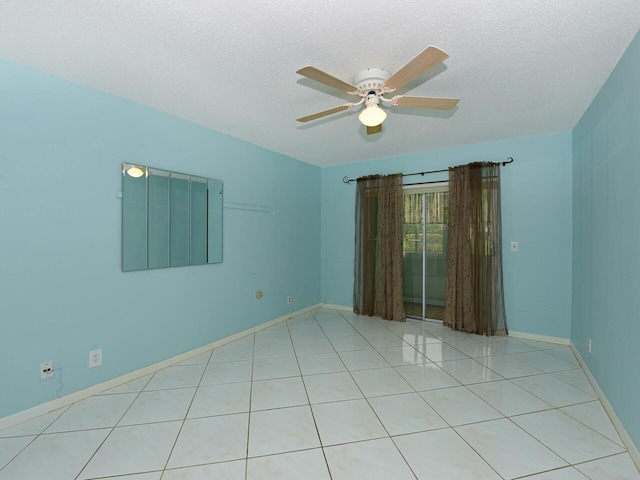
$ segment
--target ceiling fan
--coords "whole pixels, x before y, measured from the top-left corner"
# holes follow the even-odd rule
[[[358,102],[344,104],[334,108],[299,118],[298,122],[308,122],[364,104],[364,108],[358,118],[367,128],[367,134],[379,133],[382,129],[382,123],[387,117],[386,112],[379,106],[397,106],[402,107],[447,110],[453,109],[458,103],[460,99],[423,97],[397,95],[387,99],[389,94],[404,86],[428,70],[439,64],[448,58],[448,54],[433,45],[428,47],[394,74],[380,68],[369,68],[358,73],[354,76],[353,85],[343,81],[312,66],[307,66],[299,69],[296,73],[349,94],[360,97]]]

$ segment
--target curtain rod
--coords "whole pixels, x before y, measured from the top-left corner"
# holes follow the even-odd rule
[[[419,172],[406,174],[402,174],[403,177],[410,176],[422,175],[434,173],[448,172],[449,170],[448,168],[446,169]],[[502,164],[502,166],[506,166],[506,165],[511,163],[515,160],[511,157],[508,157],[506,161],[502,162],[497,162],[494,164]],[[350,183],[358,179],[349,179],[346,175],[343,179],[343,183],[348,184],[352,184]],[[430,182],[423,182],[408,184],[404,185],[412,185],[434,183],[439,183],[442,181],[432,181]]]

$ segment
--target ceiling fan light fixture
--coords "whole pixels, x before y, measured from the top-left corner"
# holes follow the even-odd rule
[[[361,123],[366,126],[370,127],[374,127],[380,125],[386,119],[387,115],[379,106],[377,102],[371,101],[367,101],[365,109],[359,114],[358,118]]]

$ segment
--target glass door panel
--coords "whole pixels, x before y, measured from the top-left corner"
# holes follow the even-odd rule
[[[414,318],[423,318],[424,314],[423,301],[424,283],[423,278],[424,256],[424,243],[425,225],[423,211],[424,198],[422,193],[408,193],[405,189],[404,200],[403,250],[403,297],[406,316]]]
[[[411,318],[442,320],[444,315],[444,298],[447,258],[448,211],[449,197],[447,184],[434,187],[405,190],[404,199],[403,277],[403,293],[406,315]]]

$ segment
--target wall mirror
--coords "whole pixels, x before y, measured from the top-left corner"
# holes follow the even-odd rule
[[[123,163],[122,168],[122,270],[127,271],[217,263],[222,262],[222,239],[223,181],[138,165]]]

